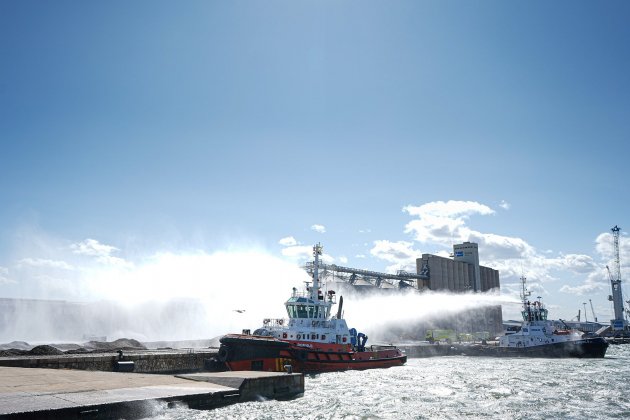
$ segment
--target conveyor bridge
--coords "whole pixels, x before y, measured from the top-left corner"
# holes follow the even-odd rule
[[[320,277],[332,277],[349,283],[355,285],[360,279],[378,288],[402,288],[411,287],[418,289],[418,281],[428,280],[428,275],[409,273],[399,269],[396,274],[379,272],[361,269],[340,266],[333,264],[326,264],[320,263]],[[305,270],[311,274],[313,273],[313,262],[305,264]]]

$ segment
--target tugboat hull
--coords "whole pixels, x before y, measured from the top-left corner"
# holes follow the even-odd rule
[[[349,329],[343,315],[343,297],[339,296],[339,304],[336,316],[331,312],[332,306],[336,304],[336,293],[332,290],[322,290],[319,273],[322,248],[320,244],[313,246],[312,282],[306,282],[306,292],[300,292],[294,287],[290,298],[284,303],[289,319],[264,319],[262,327],[256,329],[251,336],[248,330],[243,330],[243,334],[228,334],[220,339],[221,345],[218,356],[219,361],[224,363],[227,368],[234,371],[244,370],[280,372],[286,370],[305,373],[313,373],[360,369],[385,368],[405,364],[407,357],[400,350],[393,346],[371,346],[367,350],[366,345],[368,337],[354,328]]]
[[[510,347],[486,345],[459,346],[460,354],[471,356],[506,357],[529,357],[552,358],[603,358],[608,347],[608,343],[601,337],[578,340],[523,347]]]
[[[290,342],[267,337],[240,335],[228,335],[220,339],[221,345],[218,357],[232,371],[250,370],[269,371],[285,371],[290,364],[292,371],[304,373],[318,373],[349,370],[358,370],[399,366],[406,363],[407,356],[396,348],[388,346],[374,346],[369,350],[359,352],[348,349],[347,345],[326,344],[318,345],[311,343]]]

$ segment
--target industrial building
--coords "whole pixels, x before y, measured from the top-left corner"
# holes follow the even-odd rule
[[[463,292],[468,291],[483,292],[500,288],[499,271],[488,267],[480,266],[479,261],[478,244],[469,242],[454,245],[453,259],[430,254],[424,254],[416,260],[417,273],[424,277],[423,286],[434,291],[456,291]]]
[[[454,245],[452,258],[429,254],[424,254],[416,260],[416,274],[400,271],[395,274],[376,272],[328,264],[319,265],[323,269],[322,276],[337,284],[335,288],[362,293],[395,293],[398,289],[407,290],[413,288],[420,292],[430,291],[463,293],[470,292],[486,292],[500,288],[499,271],[479,264],[479,255],[478,244],[469,242]],[[481,307],[458,312],[454,315],[443,315],[411,325],[403,334],[412,338],[424,338],[426,331],[433,328],[448,329],[463,333],[487,332],[491,336],[500,335],[503,330],[501,305]],[[306,264],[306,271],[312,271],[312,266]]]
[[[431,254],[424,254],[416,260],[417,272],[424,277],[423,286],[432,291],[465,292],[485,292],[500,288],[499,271],[489,267],[481,266],[479,262],[479,252],[477,243],[465,242],[453,246],[453,258],[444,257]],[[493,336],[499,335],[503,330],[502,309],[500,305],[487,306],[461,312],[456,315],[433,321],[436,327],[469,332],[487,331]]]

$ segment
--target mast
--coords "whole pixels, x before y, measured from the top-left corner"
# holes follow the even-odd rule
[[[521,299],[522,297],[523,309],[522,313],[524,321],[531,321],[531,309],[528,303],[527,299],[531,294],[531,292],[526,290],[526,278],[523,274],[520,279],[522,284]]]
[[[314,265],[313,274],[313,284],[310,293],[310,298],[317,302],[320,288],[319,279],[319,257],[322,253],[323,247],[319,243],[313,246]]]
[[[523,302],[523,306],[525,310],[527,306],[527,299],[531,294],[531,292],[526,290],[526,278],[527,277],[523,276],[520,279],[522,284],[522,288],[521,297]]]

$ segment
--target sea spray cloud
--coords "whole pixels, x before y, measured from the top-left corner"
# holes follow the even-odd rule
[[[13,281],[9,279],[9,272],[8,268],[0,266],[0,284],[6,283],[7,284],[13,282]]]
[[[309,277],[298,265],[290,263],[259,250],[208,253],[203,251],[185,253],[161,252],[129,264],[103,264],[98,261],[94,264],[79,266],[71,278],[49,278],[49,288],[56,287],[56,296],[71,295],[79,289],[81,306],[70,302],[64,304],[72,310],[64,316],[59,304],[39,305],[37,311],[29,311],[27,305],[18,307],[14,316],[0,334],[0,340],[50,340],[82,337],[87,334],[105,336],[112,339],[124,337],[146,340],[207,338],[231,332],[239,332],[245,328],[254,329],[260,325],[263,318],[285,316],[283,304],[293,287],[300,287]],[[44,272],[32,281],[43,282]],[[45,265],[41,264],[36,267],[43,270]]]
[[[308,280],[308,275],[297,266],[270,255],[254,251],[228,252],[185,254],[163,253],[154,256],[148,261],[134,269],[121,272],[100,272],[98,276],[91,278],[91,287],[97,295],[115,299],[127,306],[135,306],[140,302],[168,302],[174,299],[193,299],[201,303],[206,315],[204,331],[197,331],[196,337],[206,337],[232,332],[239,332],[244,328],[256,328],[265,317],[284,317],[283,303],[293,287],[299,286],[303,281]],[[125,299],[115,295],[115,290],[125,290],[129,298]],[[149,331],[148,333],[163,336],[166,332]],[[179,327],[186,330],[186,324]]]
[[[344,298],[344,314],[349,326],[368,332],[385,328],[389,325],[411,325],[416,322],[426,321],[463,312],[472,309],[507,304],[518,304],[519,300],[514,297],[498,295],[492,292],[480,293],[450,293],[426,291],[421,293],[410,291],[411,292],[392,293],[387,295],[379,294],[362,295],[357,293],[349,294]]]

